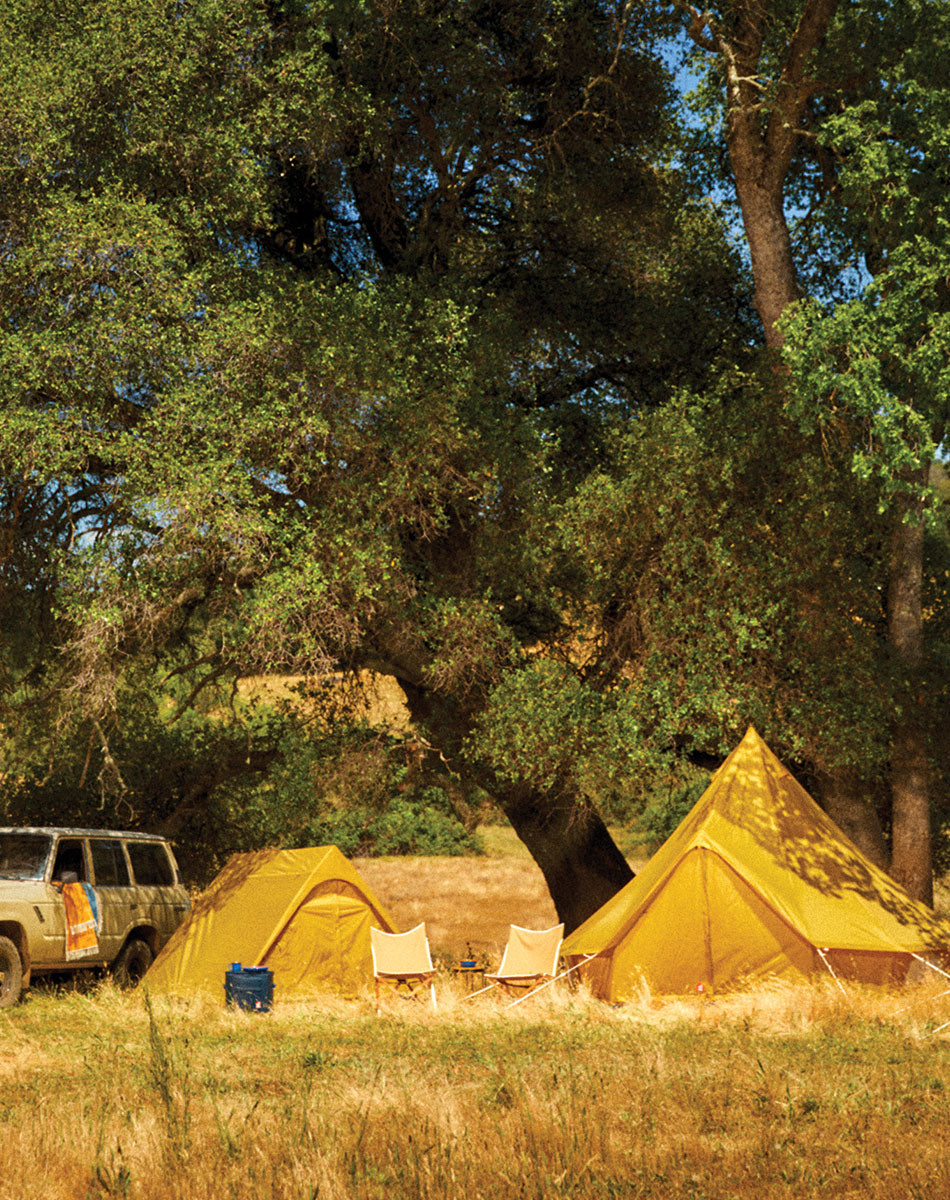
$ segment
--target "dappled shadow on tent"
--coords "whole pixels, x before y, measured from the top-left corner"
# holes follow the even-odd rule
[[[948,925],[925,906],[914,901],[880,869],[867,860],[784,767],[753,730],[749,731],[711,790],[709,809],[753,838],[762,853],[783,868],[793,872],[825,896],[838,899],[850,893],[882,907],[901,924],[915,929],[935,946],[947,946]],[[697,814],[699,824],[709,812]]]
[[[563,947],[566,957],[597,955],[583,970],[597,994],[611,1000],[628,999],[643,985],[656,992],[704,991],[766,976],[804,977],[828,971],[835,976],[881,983],[905,978],[914,956],[930,962],[946,961],[950,947],[950,924],[911,898],[847,839],[751,729],[714,775],[702,797],[637,876],[569,936]]]
[[[229,860],[205,891],[193,900],[188,917],[176,930],[166,945],[165,952],[168,956],[187,938],[189,927],[194,923],[203,919],[224,908],[252,877],[280,851],[273,849],[236,854]]]

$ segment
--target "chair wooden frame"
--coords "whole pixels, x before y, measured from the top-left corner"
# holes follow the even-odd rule
[[[517,997],[514,1003],[518,1003],[557,978],[557,969],[564,930],[563,923],[546,930],[533,930],[515,925],[510,926],[508,940],[497,973],[484,975],[488,985],[472,996],[498,988],[508,995]]]
[[[435,975],[424,922],[413,929],[403,934],[387,933],[374,927],[370,929],[377,1015],[381,1009],[381,986],[403,999],[424,1002],[427,993],[433,1009],[438,1010],[433,979]]]

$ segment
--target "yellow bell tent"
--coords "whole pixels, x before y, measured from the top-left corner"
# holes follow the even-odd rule
[[[146,984],[152,992],[223,992],[225,973],[231,963],[268,966],[273,972],[276,997],[316,990],[329,990],[352,994],[373,983],[369,930],[371,925],[393,933],[393,923],[353,866],[335,846],[286,850],[267,850],[234,855],[195,903],[189,915],[168,942],[147,973]]]
[[[613,1002],[637,996],[642,983],[657,994],[709,991],[768,976],[803,979],[819,971],[875,983],[903,979],[914,955],[943,958],[950,947],[950,926],[922,904],[916,902],[854,846],[789,773],[750,726],[744,738],[716,772],[702,797],[640,873],[566,939],[561,953],[578,963],[581,955],[598,955],[582,969],[596,995]]]

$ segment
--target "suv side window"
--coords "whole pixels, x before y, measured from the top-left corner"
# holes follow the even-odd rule
[[[83,882],[88,880],[82,841],[74,838],[61,838],[58,842],[52,877],[55,882],[63,881],[64,874],[71,873],[78,881]]]
[[[130,840],[126,845],[136,884],[146,886],[173,886],[175,881],[173,869],[164,843],[134,841]]]
[[[90,845],[96,886],[130,886],[130,879],[121,841],[109,839],[90,839]]]

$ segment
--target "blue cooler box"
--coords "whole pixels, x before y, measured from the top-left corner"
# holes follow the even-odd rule
[[[244,967],[239,963],[233,963],[225,973],[224,989],[226,1005],[238,1007],[245,1011],[266,1012],[271,1010],[274,989],[273,973],[269,968],[261,966]]]

